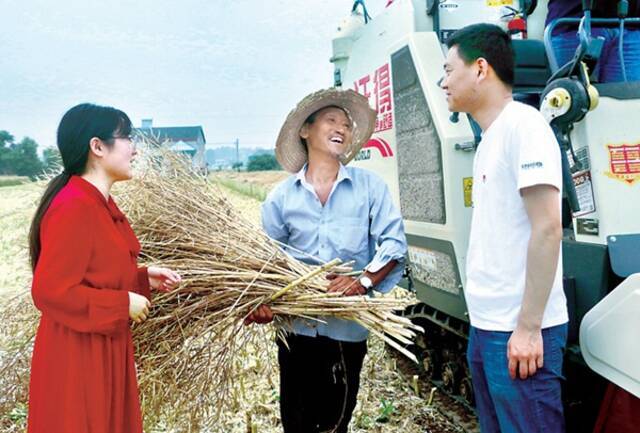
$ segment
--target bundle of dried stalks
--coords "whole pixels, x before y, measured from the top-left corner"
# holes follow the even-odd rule
[[[243,326],[243,319],[260,304],[268,304],[276,315],[275,325],[279,332],[287,328],[293,317],[315,320],[330,316],[356,321],[407,355],[413,357],[401,344],[410,344],[415,331],[421,329],[393,312],[407,307],[408,301],[390,297],[346,297],[326,292],[326,273],[341,270],[339,260],[315,267],[294,260],[261,230],[245,220],[206,177],[193,171],[190,164],[170,153],[154,151],[144,154],[135,180],[125,183],[116,194],[118,203],[128,217],[141,242],[145,261],[169,267],[182,274],[183,284],[177,290],[154,298],[152,316],[134,330],[145,421],[150,425],[162,418],[196,430],[225,408],[233,407],[237,398],[243,398],[231,384],[243,383],[238,368],[244,349],[261,347],[259,342],[271,338],[267,327]]]

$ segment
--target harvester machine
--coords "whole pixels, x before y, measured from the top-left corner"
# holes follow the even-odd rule
[[[591,27],[639,26],[638,18],[591,19],[591,1],[584,1],[584,17],[557,20],[545,28],[547,1],[515,0],[394,0],[371,19],[362,0],[356,1],[350,15],[341,22],[333,42],[334,86],[353,89],[366,96],[378,114],[375,133],[355,158],[354,165],[374,171],[384,178],[404,219],[409,248],[404,287],[414,291],[421,302],[404,313],[427,329],[414,349],[421,360],[422,373],[452,395],[473,405],[473,391],[464,354],[469,324],[464,296],[465,264],[472,209],[472,166],[481,131],[475,121],[466,114],[449,113],[444,93],[439,87],[446,50],[444,43],[451,33],[466,25],[479,22],[495,23],[511,33],[516,57],[514,98],[538,108],[553,128],[562,151],[563,163],[563,252],[564,284],[570,315],[570,330],[565,362],[566,385],[564,392],[569,431],[588,431],[594,421],[606,379],[640,397],[640,251],[640,82],[599,83],[593,72],[602,48],[602,40],[591,36]],[[558,65],[551,44],[552,29],[559,24],[574,26],[581,39],[574,58],[565,65]]]

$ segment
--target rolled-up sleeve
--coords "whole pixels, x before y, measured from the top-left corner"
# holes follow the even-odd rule
[[[386,184],[380,180],[375,187],[371,189],[370,221],[370,235],[375,243],[376,249],[374,257],[367,266],[366,270],[373,273],[377,272],[388,263],[394,259],[398,262],[392,271],[386,276],[384,280],[375,287],[376,291],[383,293],[390,291],[401,279],[407,251],[407,245],[402,217],[392,200],[391,195]]]
[[[271,192],[262,204],[262,212],[261,210],[262,224],[263,228],[269,237],[284,244],[288,244],[289,234],[286,224],[283,219],[283,201],[284,197],[282,185],[280,186],[271,191]]]
[[[148,299],[151,299],[151,289],[149,281],[148,271],[148,267],[138,267],[136,277],[136,285],[135,292],[143,296]]]

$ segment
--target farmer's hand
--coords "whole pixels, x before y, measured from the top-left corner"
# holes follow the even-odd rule
[[[507,346],[508,366],[510,377],[514,380],[518,374],[521,379],[525,379],[535,374],[538,369],[543,367],[543,342],[541,330],[540,328],[525,329],[520,327],[516,327],[509,340]]]
[[[262,304],[245,318],[244,323],[246,325],[253,323],[263,324],[270,323],[273,319],[273,313],[270,308],[266,304]]]
[[[150,286],[155,290],[163,292],[167,292],[177,287],[182,280],[179,274],[169,269],[160,267],[147,267],[148,275]]]
[[[358,279],[352,277],[335,274],[331,272],[326,278],[331,281],[328,286],[328,292],[332,293],[336,292],[341,293],[345,296],[357,296],[366,294],[366,290],[360,283]]]
[[[149,309],[151,305],[148,299],[143,296],[133,292],[128,292],[129,296],[129,316],[133,321],[137,323],[141,323],[146,320],[149,315]]]

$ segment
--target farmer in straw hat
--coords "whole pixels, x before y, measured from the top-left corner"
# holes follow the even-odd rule
[[[400,280],[407,248],[401,215],[393,203],[387,186],[377,175],[365,170],[346,166],[368,140],[373,132],[376,116],[365,97],[351,90],[326,89],[309,95],[289,114],[280,132],[275,149],[278,162],[293,175],[275,188],[263,204],[262,213],[263,226],[269,236],[285,245],[288,253],[305,263],[316,264],[336,258],[355,262],[354,269],[363,270],[359,276],[329,275],[328,291],[350,296],[370,294],[372,290],[387,292]],[[295,320],[285,343],[279,341],[280,387],[281,417],[285,433],[346,432],[356,401],[359,385],[359,376],[366,350],[367,331],[355,322],[328,317],[324,323]],[[267,305],[263,305],[247,317],[247,322],[268,323],[274,315]]]

